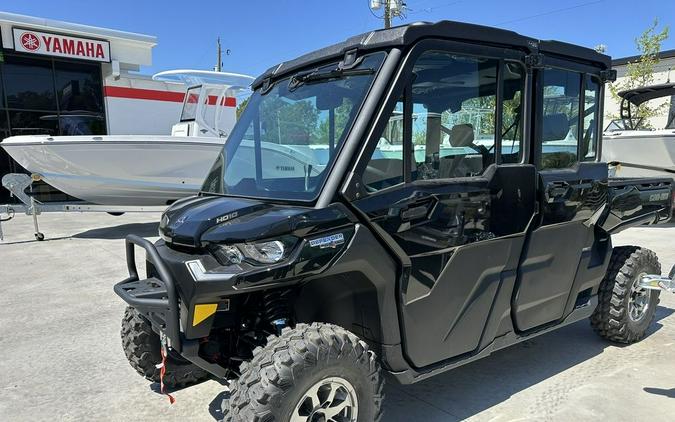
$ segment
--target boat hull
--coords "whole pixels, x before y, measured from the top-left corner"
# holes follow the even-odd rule
[[[603,135],[602,156],[603,161],[610,163],[617,162],[622,164],[616,168],[616,177],[668,177],[675,178],[675,130],[658,130],[656,131],[626,131],[618,133],[611,133]]]
[[[126,205],[135,206],[166,205],[178,199],[197,193],[222,147],[224,139],[215,138],[152,136],[48,137],[44,136],[23,136],[7,138],[0,144],[17,162],[29,171],[40,175],[45,182],[70,195],[88,202],[105,205]]]

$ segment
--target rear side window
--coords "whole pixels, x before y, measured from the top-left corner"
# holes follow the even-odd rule
[[[525,85],[525,69],[518,63],[505,62],[504,69],[502,93],[503,97],[502,110],[501,137],[501,163],[517,163],[521,161],[523,153],[522,142],[523,144],[523,129],[522,125],[523,119],[523,96]]]
[[[582,75],[577,72],[555,69],[545,69],[543,73],[543,115],[541,137],[541,169],[550,169],[569,168],[579,161],[577,153],[579,145],[578,135],[580,95]]]
[[[597,151],[597,146],[598,136],[597,132],[598,114],[598,104],[600,89],[600,85],[597,79],[587,74],[585,78],[584,101],[584,108],[582,116],[583,122],[583,137],[580,144],[580,152],[581,156],[584,161],[591,161],[595,159]]]

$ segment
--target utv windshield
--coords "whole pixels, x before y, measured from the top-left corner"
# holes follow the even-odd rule
[[[364,57],[358,65],[349,69],[339,69],[336,63],[302,72],[277,82],[266,93],[259,89],[251,96],[243,112],[205,181],[202,191],[210,193],[251,197],[309,201],[315,199],[323,183],[384,58],[385,53],[375,53]]]

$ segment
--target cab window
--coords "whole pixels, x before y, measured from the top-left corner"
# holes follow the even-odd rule
[[[578,160],[577,152],[579,145],[578,133],[580,94],[582,75],[576,72],[550,68],[543,71],[543,113],[541,139],[541,169],[556,169],[572,167]]]
[[[598,104],[598,100],[600,93],[600,85],[597,79],[586,74],[585,81],[584,97],[583,126],[583,136],[580,148],[580,152],[581,156],[584,161],[592,161],[596,158],[598,137],[597,130]]]
[[[438,51],[427,51],[420,55],[412,69],[412,78],[405,95],[395,106],[371,156],[362,178],[367,190],[373,192],[408,181],[458,178],[478,176],[499,159],[507,163],[520,162],[522,155],[522,103],[526,72],[519,63]],[[410,161],[410,172],[404,175],[405,161]],[[503,73],[501,87],[498,76],[501,68]],[[499,155],[496,146],[500,141],[502,146]],[[498,106],[498,98],[502,98],[502,106]]]
[[[458,55],[435,51],[430,51],[421,55],[413,68],[412,97],[412,138],[414,162],[411,180],[442,179],[480,175],[487,166],[495,162],[495,126],[498,60]]]
[[[376,191],[400,184],[404,182],[403,157],[403,101],[402,99],[397,102],[381,135],[374,151],[363,175],[362,180],[368,191]]]
[[[503,74],[501,124],[501,163],[518,163],[522,161],[523,155],[523,103],[525,84],[525,69],[521,64],[513,62],[505,62],[503,69]]]

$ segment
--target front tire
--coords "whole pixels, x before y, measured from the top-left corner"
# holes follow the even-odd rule
[[[661,268],[656,254],[650,250],[634,246],[614,247],[607,272],[600,286],[598,297],[599,301],[596,309],[591,317],[591,324],[594,331],[604,338],[615,342],[627,344],[636,342],[644,338],[646,331],[653,320],[655,311],[659,301],[660,291],[643,289],[639,287],[640,277],[645,274],[660,274]]]
[[[223,400],[222,407],[225,422],[264,421],[291,422],[323,420],[334,422],[367,422],[380,420],[384,381],[374,354],[363,341],[345,329],[331,324],[314,323],[310,325],[300,323],[293,329],[285,328],[279,336],[269,336],[267,346],[255,348],[251,362],[241,364],[241,376],[230,384],[230,397]]]
[[[155,366],[162,361],[160,350],[161,345],[159,335],[153,331],[150,323],[134,307],[127,307],[122,322],[121,336],[124,352],[131,366],[141,375],[153,382],[160,383],[160,369]],[[166,363],[166,369],[163,382],[168,388],[180,388],[200,382],[208,378],[208,373],[195,365],[169,352]]]

